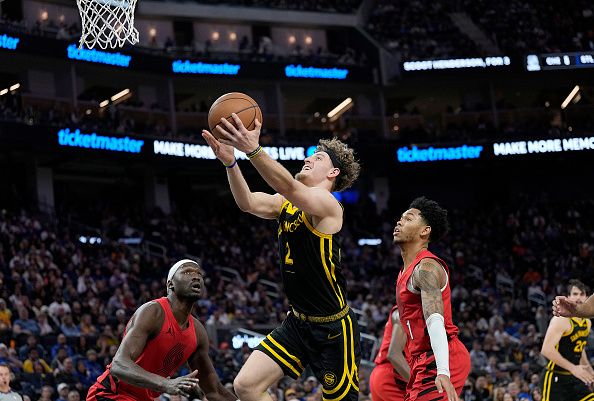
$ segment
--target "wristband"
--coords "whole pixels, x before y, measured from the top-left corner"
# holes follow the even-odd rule
[[[228,165],[224,163],[223,164],[225,167],[229,169],[234,167],[237,163],[237,160],[236,157],[232,163]]]
[[[245,155],[249,158],[250,159],[251,159],[258,155],[262,150],[262,146],[258,146],[255,150]]]

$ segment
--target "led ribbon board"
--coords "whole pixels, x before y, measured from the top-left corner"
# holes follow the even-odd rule
[[[59,146],[81,148],[104,151],[131,153],[135,154],[140,153],[144,144],[144,140],[139,140],[133,139],[127,136],[123,137],[116,137],[99,135],[95,133],[89,134],[82,134],[79,129],[71,132],[69,128],[64,128],[57,132]]]
[[[176,60],[172,62],[172,69],[173,73],[199,74],[210,75],[238,75],[241,66],[236,64],[230,64],[226,63],[220,64],[215,63],[193,62],[186,60]]]
[[[570,53],[559,53],[535,55],[534,54],[526,56],[526,67],[527,71],[555,70],[566,69],[594,68],[594,52],[572,52]]]
[[[19,38],[12,37],[5,34],[1,35],[0,36],[0,48],[1,48],[9,50],[16,50],[17,47],[20,40]]]
[[[293,78],[327,79],[345,80],[349,73],[349,69],[333,68],[305,67],[301,65],[287,65],[284,69],[286,77]]]
[[[403,63],[403,69],[407,71],[444,70],[455,69],[481,68],[500,67],[509,66],[511,62],[510,58],[506,56],[501,57],[497,56],[493,57],[478,57],[472,58],[450,59],[416,61],[407,61]]]
[[[409,149],[408,147],[402,147],[396,150],[397,161],[404,163],[419,162],[431,162],[447,160],[479,159],[483,150],[483,146],[473,146],[464,144],[456,147],[435,147],[431,146],[426,148],[418,148],[417,146],[413,146]]]
[[[92,49],[93,50],[85,49],[78,49],[77,45],[72,44],[67,47],[67,56],[69,59],[78,60],[121,67],[128,68],[132,57],[128,55],[119,53],[113,53]]]
[[[190,143],[156,140],[153,143],[153,154],[160,155],[187,158],[203,159],[208,160],[217,159],[213,151],[209,146]],[[274,160],[305,160],[305,148],[301,147],[263,147],[264,151]],[[235,157],[238,159],[247,159],[247,156],[242,152],[235,150]]]
[[[494,156],[508,156],[532,154],[547,153],[557,153],[575,151],[594,150],[594,136],[592,137],[580,137],[560,139],[546,139],[526,141],[502,142],[493,144],[493,150]]]

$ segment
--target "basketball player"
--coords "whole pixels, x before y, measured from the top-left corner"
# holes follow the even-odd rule
[[[396,283],[396,295],[401,324],[407,336],[407,352],[411,355],[408,360],[411,370],[411,376],[408,383],[406,400],[416,401],[423,400],[442,400],[457,401],[470,370],[470,357],[468,351],[457,336],[458,328],[452,323],[451,296],[449,281],[449,270],[446,263],[428,250],[429,243],[439,240],[448,230],[447,212],[434,201],[422,197],[414,200],[398,221],[393,232],[394,243],[400,246],[404,264]]]
[[[112,362],[89,390],[86,401],[152,401],[162,393],[167,393],[171,395],[195,396],[199,386],[206,394],[209,401],[218,400],[234,401],[238,398],[230,392],[220,383],[208,355],[209,343],[206,331],[202,324],[191,315],[194,304],[200,297],[204,283],[203,278],[204,272],[195,261],[184,259],[174,264],[169,271],[167,279],[167,296],[144,304],[134,313],[127,326],[123,340]],[[169,378],[187,361],[193,373],[174,379]]]
[[[594,318],[594,293],[582,303],[578,303],[564,296],[557,296],[553,302],[553,316],[590,318]]]
[[[227,166],[227,176],[235,201],[241,210],[266,219],[277,219],[281,274],[285,291],[292,308],[282,325],[267,335],[246,362],[234,382],[235,390],[242,401],[271,400],[266,390],[285,375],[297,379],[308,364],[323,386],[322,398],[329,401],[358,399],[358,366],[360,359],[360,339],[357,320],[347,304],[346,281],[341,269],[340,246],[336,236],[343,225],[343,208],[331,192],[347,189],[357,178],[360,168],[351,149],[337,139],[319,141],[316,153],[305,159],[304,166],[295,178],[283,167],[262,150],[258,143],[261,124],[256,119],[256,129],[248,131],[237,116],[232,114],[237,129],[223,118],[217,129],[224,139],[217,141],[207,130],[202,133],[217,157]],[[246,153],[259,173],[277,193],[273,195],[257,192],[251,192],[235,160],[233,147]]]
[[[385,326],[383,337],[379,352],[374,361],[376,365],[371,374],[370,379],[370,388],[373,401],[404,401],[406,392],[406,388],[410,375],[410,369],[404,355],[404,351],[406,343],[406,336],[400,323],[397,307],[396,304],[392,309]]]
[[[544,370],[544,374],[541,381],[543,401],[589,401],[594,400],[594,395],[588,387],[594,383],[594,371],[587,358],[585,349],[592,322],[587,319],[571,317],[571,318],[554,316],[551,320],[544,339],[541,352],[549,361]],[[568,299],[577,304],[583,303],[586,298],[586,286],[578,280],[570,280],[568,284]]]

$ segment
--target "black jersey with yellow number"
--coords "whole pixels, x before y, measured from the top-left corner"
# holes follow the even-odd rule
[[[280,261],[281,271],[285,292],[290,303],[298,312],[313,316],[327,316],[335,314],[343,309],[346,305],[346,281],[342,273],[340,261],[340,244],[335,235],[325,234],[318,231],[313,227],[305,212],[293,205],[289,201],[285,201],[281,209],[278,221],[279,225],[278,234]]]
[[[564,333],[555,348],[556,348],[561,355],[571,363],[576,365],[580,364],[582,353],[587,343],[587,339],[591,328],[591,323],[589,319],[574,318],[570,318],[571,329]],[[561,373],[569,373],[567,370],[557,365],[550,360],[545,370]]]

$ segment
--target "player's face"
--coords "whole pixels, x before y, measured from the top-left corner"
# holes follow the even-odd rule
[[[396,223],[393,233],[393,242],[396,244],[404,244],[418,239],[423,231],[427,227],[418,209],[413,208],[404,212],[400,218]]]
[[[335,169],[330,158],[326,152],[319,151],[304,160],[304,165],[301,170],[301,171],[296,174],[295,178],[304,184],[310,186],[314,186],[321,182]]]
[[[188,263],[180,268],[175,274],[174,279],[174,287],[176,295],[181,298],[195,299],[196,300],[200,299],[204,285],[204,271],[198,266],[192,263]]]
[[[583,291],[578,288],[574,286],[571,289],[568,299],[579,304],[583,303],[586,299],[586,295]]]

